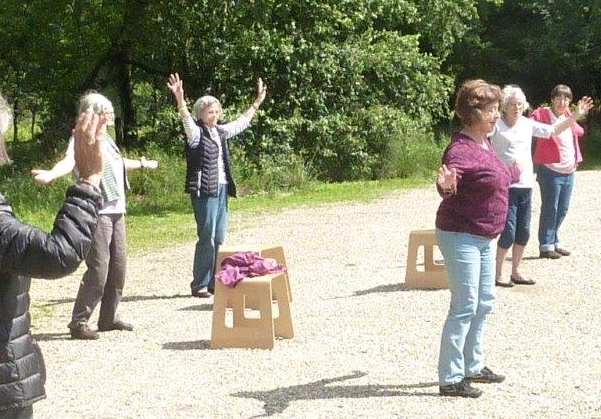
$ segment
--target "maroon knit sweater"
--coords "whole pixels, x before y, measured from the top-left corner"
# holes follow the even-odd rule
[[[457,172],[457,186],[455,194],[445,194],[438,188],[443,199],[437,211],[436,228],[447,231],[468,233],[489,238],[494,238],[503,231],[508,211],[508,186],[519,179],[519,170],[515,167],[507,167],[498,157],[487,139],[488,150],[484,149],[467,135],[455,132],[450,143],[443,154],[442,161],[449,169],[455,168]]]

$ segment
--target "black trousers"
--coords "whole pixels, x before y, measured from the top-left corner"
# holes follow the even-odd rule
[[[0,419],[33,419],[33,409],[31,405],[26,407],[18,409],[14,409],[2,411],[0,411]]]

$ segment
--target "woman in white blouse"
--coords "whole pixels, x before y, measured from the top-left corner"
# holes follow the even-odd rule
[[[533,136],[543,139],[549,139],[570,127],[572,123],[587,112],[589,107],[588,103],[584,98],[580,101],[576,110],[573,115],[552,125],[543,124],[523,116],[523,112],[530,107],[523,92],[518,86],[508,85],[503,88],[500,108],[501,116],[497,121],[495,129],[491,136],[492,145],[499,156],[507,165],[518,164],[521,169],[520,180],[510,186],[508,215],[504,230],[498,241],[496,261],[496,285],[506,287],[512,287],[516,284],[531,285],[535,284],[534,280],[524,278],[519,271],[519,266],[523,256],[524,250],[530,236],[531,198],[534,179],[531,151]],[[512,245],[512,269],[509,281],[502,281],[502,275],[503,265],[508,251]]]

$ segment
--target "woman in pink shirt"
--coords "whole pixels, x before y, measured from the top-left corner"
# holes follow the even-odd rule
[[[542,258],[556,259],[562,256],[569,256],[570,252],[561,245],[558,235],[558,231],[567,213],[574,183],[574,172],[582,160],[579,143],[579,139],[584,133],[583,128],[574,121],[569,128],[552,137],[553,142],[536,139],[536,146],[533,160],[537,168],[537,181],[540,187],[541,199],[541,206],[538,232],[540,256]],[[557,85],[551,92],[551,108],[541,107],[532,112],[531,118],[537,121],[552,125],[572,117],[569,106],[573,96],[570,88],[565,85]],[[578,111],[583,117],[593,105],[592,98],[585,96],[578,103]]]

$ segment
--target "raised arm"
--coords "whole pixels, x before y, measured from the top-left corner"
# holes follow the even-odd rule
[[[170,74],[168,81],[167,86],[174,96],[178,110],[182,119],[190,117],[190,114],[187,108],[184,95],[183,81],[179,77],[178,73],[173,73],[175,74]]]
[[[102,205],[102,196],[98,187],[103,167],[102,145],[104,140],[101,119],[90,112],[79,117],[75,131],[74,157],[80,176],[79,182],[67,189],[66,200],[56,216],[52,232],[48,234],[33,226],[23,224],[15,218],[10,207],[4,199],[0,200],[0,272],[36,277],[55,278],[65,276],[76,269],[90,248],[98,220],[98,212]]]
[[[200,140],[200,130],[192,118],[187,108],[184,95],[183,81],[179,77],[178,73],[170,74],[168,81],[167,86],[174,96],[179,113],[183,123],[187,138],[187,141],[190,146],[196,146]]]
[[[264,100],[266,95],[267,86],[263,82],[262,78],[258,78],[257,83],[257,92],[255,100],[251,106],[243,113],[248,119],[252,119],[258,109]]]
[[[575,123],[580,119],[588,114],[589,110],[593,107],[593,99],[587,96],[583,96],[579,101],[576,108],[574,112],[571,116],[560,121],[560,122],[553,125],[554,130],[553,135],[555,136],[567,129]]]

